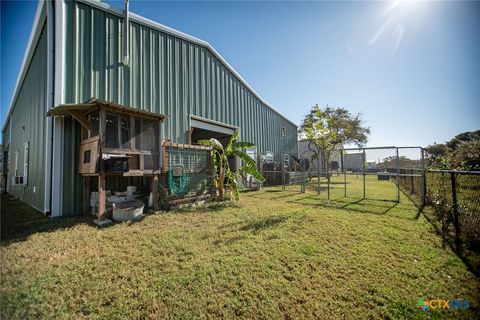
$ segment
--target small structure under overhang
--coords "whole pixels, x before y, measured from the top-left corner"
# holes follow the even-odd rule
[[[79,146],[78,173],[83,176],[83,211],[88,212],[92,177],[98,177],[98,210],[96,224],[102,224],[106,219],[107,202],[106,197],[106,179],[113,176],[118,177],[132,177],[131,181],[133,185],[138,184],[138,177],[150,177],[150,191],[154,200],[158,198],[158,182],[162,164],[162,148],[161,125],[165,119],[164,115],[136,109],[93,98],[84,103],[76,104],[66,104],[53,108],[48,112],[46,116],[72,116],[82,127],[82,140]],[[153,205],[156,210],[157,201],[153,201]]]

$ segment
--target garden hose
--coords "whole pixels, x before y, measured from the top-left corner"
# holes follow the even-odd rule
[[[172,194],[178,195],[184,193],[186,189],[186,184],[187,180],[185,174],[183,174],[177,178],[173,176],[173,169],[169,169],[168,172],[168,186]]]

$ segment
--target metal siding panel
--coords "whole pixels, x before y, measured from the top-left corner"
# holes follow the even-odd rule
[[[46,28],[44,24],[36,48],[17,97],[13,107],[9,124],[6,129],[11,131],[9,155],[10,168],[8,178],[8,192],[42,211],[44,207],[44,198],[45,192],[44,187],[45,151],[45,122],[47,85],[47,37]],[[15,151],[18,151],[18,174],[23,176],[24,170],[24,143],[29,141],[28,184],[26,187],[22,186],[12,186],[11,179],[14,174],[15,164]],[[6,130],[5,134],[10,134]]]
[[[65,49],[65,65],[66,67],[64,71],[65,81],[71,85],[64,85],[64,90],[65,102],[75,102],[76,97],[75,94],[75,86],[74,84],[76,80],[76,62],[74,59],[74,47],[75,39],[79,36],[74,33],[74,17],[76,13],[76,2],[66,2],[65,5],[66,15],[65,13],[66,24],[66,28],[65,32],[70,41],[66,41],[64,51]]]
[[[119,50],[118,48],[119,42],[116,38],[118,34],[118,19],[111,15],[106,15],[106,68],[105,91],[106,100],[111,101],[118,101],[118,90],[119,70],[121,70],[119,63]]]
[[[105,15],[102,11],[96,10],[92,10],[92,31],[92,44],[91,48],[92,64],[91,77],[92,81],[91,86],[91,95],[102,99],[106,99],[105,92],[105,83],[106,63],[105,65],[106,57],[106,33],[105,26],[106,22]]]
[[[91,97],[91,69],[92,71],[91,58],[92,51],[91,44],[91,34],[92,36],[91,27],[91,11],[89,7],[80,3],[78,5],[78,47],[82,49],[73,53],[76,58],[76,79],[75,84],[77,84],[75,102],[85,101]],[[75,49],[75,43],[74,45],[74,51]]]
[[[151,111],[151,75],[150,55],[150,51],[151,43],[150,42],[149,29],[142,26],[141,30],[142,42],[141,40],[142,45],[140,49],[142,53],[141,78],[142,76],[143,81],[140,81],[141,88],[140,93],[140,99],[141,103],[139,107],[140,108],[147,111]]]

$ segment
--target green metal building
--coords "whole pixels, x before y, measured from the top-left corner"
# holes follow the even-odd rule
[[[62,104],[79,103],[95,98],[129,107],[166,115],[167,119],[161,127],[161,137],[177,143],[195,143],[198,139],[230,134],[236,130],[240,131],[241,140],[255,142],[259,154],[273,152],[276,161],[280,161],[282,153],[297,154],[297,126],[264,101],[232,67],[206,42],[129,12],[127,2],[125,9],[118,9],[97,1],[80,0],[76,1],[43,1],[39,3],[30,39],[9,111],[3,129],[3,147],[5,158],[6,187],[8,192],[46,213],[56,216],[78,215],[82,210],[82,182],[77,172],[78,148],[81,138],[80,125],[70,117],[46,117],[47,111]]]

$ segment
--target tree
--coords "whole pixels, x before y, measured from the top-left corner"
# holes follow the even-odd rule
[[[254,143],[246,142],[237,142],[239,131],[236,131],[231,137],[227,146],[225,148],[217,139],[213,138],[206,140],[200,140],[198,143],[212,147],[212,154],[214,177],[214,187],[216,190],[216,198],[221,201],[225,200],[225,189],[228,188],[232,196],[237,200],[239,199],[238,186],[238,179],[249,174],[264,183],[265,178],[258,172],[255,161],[241,149],[255,147]],[[231,171],[228,159],[235,156],[239,157],[243,164],[237,172]]]
[[[426,153],[425,155],[427,167],[441,169],[476,170],[480,170],[480,130],[470,132],[465,132],[457,135],[452,139],[442,144],[435,143],[425,148]]]
[[[299,129],[300,138],[309,142],[308,146],[309,150],[313,152],[314,158],[318,159],[322,152],[325,156],[323,157],[326,164],[327,172],[327,178],[329,178],[328,165],[330,158],[332,152],[337,145],[354,144],[361,146],[366,143],[371,130],[364,126],[364,122],[360,113],[353,115],[347,110],[343,108],[333,108],[327,107],[322,109],[317,104],[312,107],[309,113],[305,116]]]

